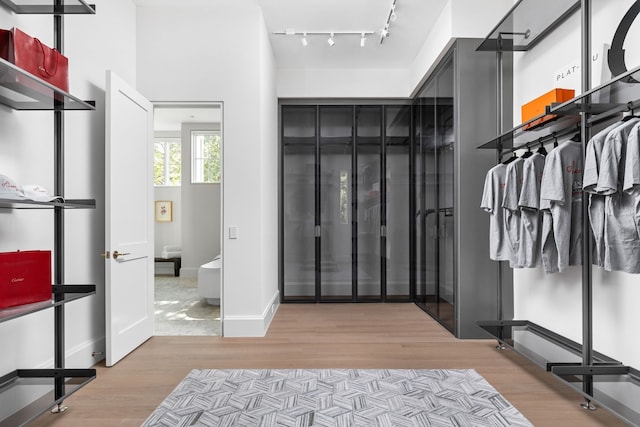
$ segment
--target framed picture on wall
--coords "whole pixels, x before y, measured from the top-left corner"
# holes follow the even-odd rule
[[[155,201],[155,222],[172,222],[172,201],[167,201],[161,200],[159,201]]]

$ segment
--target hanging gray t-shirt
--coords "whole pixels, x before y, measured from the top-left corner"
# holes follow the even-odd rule
[[[530,157],[524,160],[523,169],[523,181],[520,196],[518,203],[521,213],[520,236],[520,244],[518,250],[518,263],[524,267],[530,268],[537,267],[540,263],[542,220],[542,215],[539,209],[540,193],[540,187],[545,161],[545,156],[536,152]]]
[[[540,191],[541,205],[546,201],[548,203],[557,253],[557,271],[562,272],[566,270],[569,265],[580,265],[582,256],[582,143],[573,141],[566,141],[548,155],[546,159]]]
[[[524,159],[518,158],[507,164],[504,194],[504,198],[502,203],[505,227],[507,240],[510,246],[512,257],[509,265],[513,268],[521,268],[522,266],[518,261],[518,257],[520,242],[520,228],[521,218],[519,206],[519,199],[522,187],[523,179],[522,175],[523,171]]]
[[[605,207],[605,196],[596,192],[600,168],[603,147],[606,139],[609,133],[621,125],[621,122],[616,122],[593,136],[587,144],[583,178],[583,188],[585,192],[589,193],[589,219],[594,238],[594,251],[593,262],[598,266],[603,267],[605,254],[604,235]]]
[[[632,147],[638,144],[638,134],[640,119],[632,119],[625,122],[609,133],[605,141],[602,152],[601,165],[596,191],[606,195],[605,201],[604,242],[604,268],[608,271],[621,271],[629,273],[640,273],[640,238],[637,226],[636,215],[638,198],[636,192],[624,192],[627,161],[629,155],[629,165],[638,164],[638,159],[635,154],[638,150]],[[628,146],[632,148],[627,152]]]
[[[490,240],[489,238],[490,259],[498,261],[510,261],[512,257],[506,235],[504,224],[503,210],[502,205],[507,167],[503,164],[498,164],[488,171],[486,175],[481,204],[481,208],[490,214]]]

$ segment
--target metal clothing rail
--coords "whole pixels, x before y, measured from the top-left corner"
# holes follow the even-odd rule
[[[507,148],[501,148],[499,155],[499,161],[506,155],[524,149],[530,149],[539,146],[541,147],[550,142],[556,142],[560,139],[573,134],[580,132],[580,128],[579,124],[557,131],[554,131],[546,135],[516,146]]]
[[[503,349],[506,345],[531,360],[546,358],[547,370],[574,387],[585,399],[582,407],[589,410],[596,410],[591,402],[596,402],[621,418],[635,425],[640,425],[640,412],[624,399],[636,399],[635,395],[640,389],[640,371],[595,352],[593,346],[593,328],[592,237],[587,203],[583,203],[582,218],[583,251],[581,284],[582,304],[582,344],[575,344],[567,354],[570,360],[565,363],[557,363],[558,352],[541,356],[545,351],[545,345],[530,348],[517,342],[516,337],[532,333],[553,347],[562,349],[565,338],[555,334],[539,333],[543,328],[524,320],[503,320],[502,271],[498,278],[497,321],[477,321],[478,325],[498,340],[498,348]],[[592,0],[581,0],[581,72],[582,94],[569,101],[546,108],[545,114],[554,114],[560,119],[551,126],[538,128],[536,133],[540,136],[516,144],[529,136],[525,123],[503,133],[501,122],[498,122],[498,137],[478,148],[496,149],[498,162],[504,155],[523,149],[530,149],[578,132],[583,143],[583,162],[586,149],[586,142],[590,140],[593,127],[605,123],[626,112],[633,114],[635,109],[640,109],[640,88],[627,86],[631,83],[639,81],[640,67],[621,74],[612,80],[593,89],[589,87],[591,80],[591,22]],[[619,390],[611,396],[593,385],[598,382],[623,383],[629,388]],[[501,65],[498,74],[497,108],[502,114],[502,91],[503,79]],[[612,94],[620,98],[618,103],[607,104],[594,102],[602,95]],[[497,60],[500,66],[502,53],[499,42],[496,50]],[[515,6],[508,14],[515,14]],[[498,262],[499,270],[504,263]]]

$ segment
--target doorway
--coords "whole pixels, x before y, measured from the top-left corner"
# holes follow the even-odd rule
[[[191,335],[220,336],[222,329],[222,193],[223,181],[222,177],[223,115],[222,103],[154,103],[154,162],[155,236],[154,241],[155,261],[155,322],[154,335],[177,336]]]

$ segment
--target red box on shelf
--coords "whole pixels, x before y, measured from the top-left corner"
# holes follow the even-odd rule
[[[34,251],[0,252],[0,308],[4,308],[48,300],[52,299],[51,264],[51,251]]]

